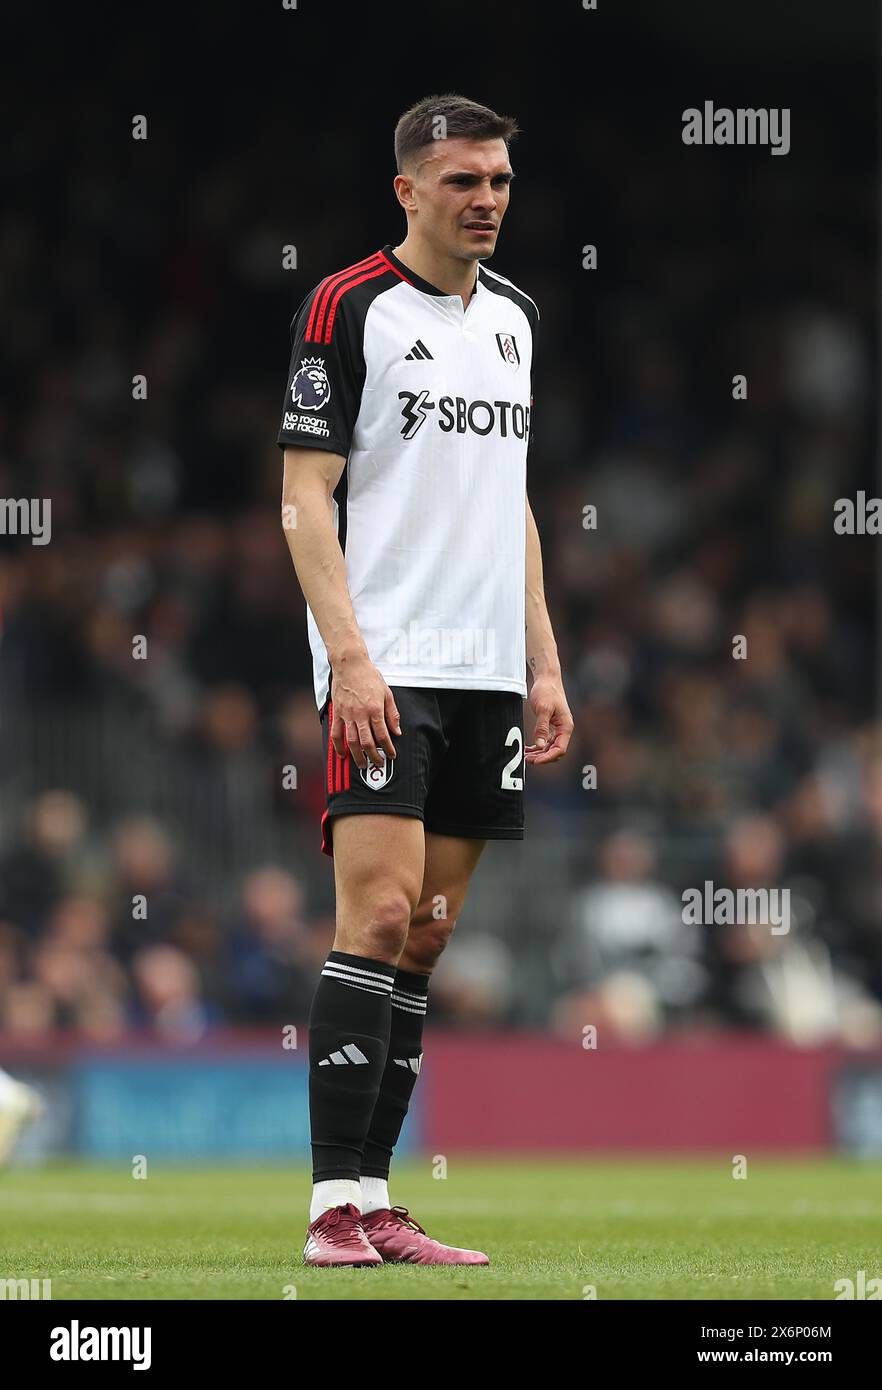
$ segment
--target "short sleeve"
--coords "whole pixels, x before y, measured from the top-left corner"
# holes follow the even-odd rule
[[[313,447],[348,456],[360,406],[365,374],[360,325],[344,298],[336,307],[332,333],[322,330],[324,282],[307,296],[290,326],[292,347],[280,428],[277,440],[279,447]]]
[[[534,443],[534,401],[536,357],[538,318],[538,310],[531,320],[531,352],[529,417],[530,421],[527,449],[527,456],[531,455]]]

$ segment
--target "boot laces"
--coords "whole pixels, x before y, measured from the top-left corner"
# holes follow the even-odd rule
[[[326,1214],[321,1223],[320,1232],[329,1245],[344,1245],[349,1243],[361,1225],[361,1219],[360,1214],[353,1204],[349,1203],[334,1208]]]
[[[398,1218],[401,1223],[406,1225],[415,1231],[424,1235],[426,1234],[425,1230],[415,1219],[411,1217],[408,1209],[400,1206],[393,1206],[391,1210],[392,1215]]]

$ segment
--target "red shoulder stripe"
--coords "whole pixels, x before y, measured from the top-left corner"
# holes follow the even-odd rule
[[[389,261],[382,251],[377,253],[384,262],[390,271],[397,275],[408,284],[413,284],[400,270]]]
[[[320,285],[313,302],[306,332],[306,341],[316,342],[321,340],[322,327],[329,298],[333,289],[346,279],[377,263],[377,253],[354,265],[323,280]]]
[[[314,298],[306,333],[307,340],[311,340],[314,331],[317,312],[326,290],[340,279],[374,261],[376,257],[376,252],[373,255],[354,265],[325,278],[320,284]]]
[[[357,279],[343,283],[336,290],[331,301],[323,340],[325,344],[331,343],[333,324],[340,298],[349,290],[365,281],[388,273],[389,267],[381,262],[374,268],[366,269]]]

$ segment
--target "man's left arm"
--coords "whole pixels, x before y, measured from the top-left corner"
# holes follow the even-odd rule
[[[532,765],[554,762],[564,756],[570,741],[574,723],[564,692],[557,648],[545,600],[540,539],[530,505],[526,499],[526,579],[525,602],[526,630],[526,656],[532,679],[528,700],[536,718],[534,742],[525,749],[525,760]]]

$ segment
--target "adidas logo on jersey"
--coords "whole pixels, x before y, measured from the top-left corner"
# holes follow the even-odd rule
[[[335,1065],[335,1066],[351,1064],[356,1066],[368,1064],[369,1060],[355,1044],[351,1043],[345,1045],[338,1051],[333,1052],[329,1057],[319,1062],[319,1066]]]
[[[417,340],[416,343],[406,355],[405,360],[434,360],[432,354],[421,340]]]

